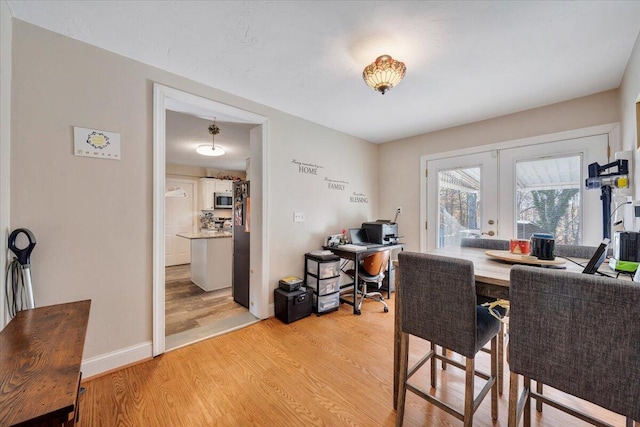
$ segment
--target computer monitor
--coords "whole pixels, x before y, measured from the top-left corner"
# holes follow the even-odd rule
[[[594,254],[586,266],[583,271],[584,274],[595,274],[600,266],[603,262],[606,256],[606,252],[609,244],[609,239],[605,238],[596,250]]]

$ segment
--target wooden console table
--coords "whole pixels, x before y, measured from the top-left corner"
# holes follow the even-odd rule
[[[48,306],[19,312],[0,333],[0,426],[74,426],[78,414],[78,398],[81,376],[80,371],[91,300]]]

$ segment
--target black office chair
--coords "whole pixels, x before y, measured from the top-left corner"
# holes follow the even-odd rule
[[[562,404],[531,390],[531,380],[544,384],[627,417],[627,427],[633,426],[633,420],[640,420],[640,364],[638,360],[640,353],[640,287],[637,283],[609,278],[526,266],[513,266],[510,275],[510,339],[509,360],[511,372],[510,383],[509,426],[516,427],[524,412],[526,426],[530,422],[531,412],[530,399],[553,406],[592,424],[606,425],[590,416]],[[524,375],[523,397],[518,396],[518,375]]]
[[[377,290],[381,288],[389,262],[390,250],[384,250],[368,256],[360,263],[358,271],[358,278],[355,278],[355,270],[351,269],[344,272],[355,280],[358,280],[358,295],[361,295],[357,308],[360,312],[362,304],[365,299],[370,299],[382,303],[384,307],[384,312],[388,312],[389,308],[383,297],[381,292],[377,291],[368,291],[367,283],[375,285]],[[354,295],[354,303],[356,299]]]
[[[494,422],[498,418],[497,361],[497,336],[501,323],[487,311],[487,307],[477,306],[473,263],[471,261],[405,251],[398,255],[402,299],[401,304],[402,331],[401,338],[399,391],[398,396],[396,426],[402,426],[406,391],[409,390],[464,422],[466,427],[472,425],[473,414],[484,397],[491,391],[491,411]],[[445,360],[450,365],[466,370],[464,410],[459,410],[412,384],[407,380],[427,362],[431,360],[431,386],[437,387],[436,359]],[[409,334],[431,342],[430,350],[414,367],[408,368]],[[475,371],[475,354],[491,340],[491,375]],[[465,365],[438,354],[436,350],[437,344],[466,357]],[[478,397],[474,399],[474,381],[476,374],[487,381]]]

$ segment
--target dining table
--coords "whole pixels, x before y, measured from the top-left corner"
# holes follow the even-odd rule
[[[513,260],[507,261],[502,257],[489,256],[488,254],[505,251],[492,251],[482,248],[449,246],[427,251],[427,253],[459,259],[465,259],[473,261],[476,290],[476,295],[499,299],[509,300],[509,291],[510,271],[512,266],[519,263]],[[396,262],[395,320],[394,325],[394,380],[393,405],[397,410],[397,399],[399,387],[399,376],[402,322],[402,314],[401,303],[402,299],[401,268]],[[584,269],[583,265],[589,260],[584,259],[572,258],[573,262],[569,259],[564,263],[544,266],[548,268],[559,268],[580,274]],[[522,257],[520,263],[536,265],[536,261],[528,257]]]

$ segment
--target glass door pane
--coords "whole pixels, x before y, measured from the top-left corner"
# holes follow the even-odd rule
[[[556,243],[597,246],[602,239],[602,207],[599,190],[587,190],[585,186],[588,164],[595,162],[606,165],[608,137],[604,134],[501,150],[499,156],[500,194],[499,229],[501,238],[509,239],[514,237],[528,239],[535,232],[547,232],[554,235]]]
[[[462,237],[479,237],[481,233],[479,227],[481,219],[481,210],[479,200],[481,172],[481,167],[473,167],[469,168],[447,170],[438,172],[439,202],[438,247],[451,246],[459,246]]]
[[[581,202],[581,194],[583,178],[581,173],[582,155],[577,155],[570,156],[521,161],[517,161],[515,166],[516,178],[516,204],[517,238],[522,239],[529,239],[533,233],[549,233],[555,236],[556,243],[578,245],[582,243],[581,230],[582,215]]]
[[[448,246],[459,246],[461,239],[467,237],[497,237],[497,152],[491,151],[470,155],[465,155],[430,161],[427,164],[428,175],[427,184],[427,249]]]

